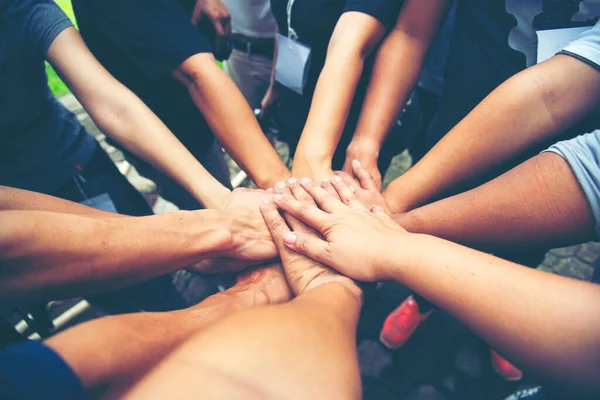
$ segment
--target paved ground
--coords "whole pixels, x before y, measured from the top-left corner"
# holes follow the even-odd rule
[[[377,339],[379,329],[385,316],[409,293],[406,289],[394,284],[386,283],[367,288],[367,300],[359,328],[359,355],[361,363],[365,399],[382,400],[392,399],[413,400],[458,400],[501,399],[519,387],[526,387],[534,384],[526,379],[520,384],[506,383],[496,376],[489,363],[489,350],[482,342],[456,321],[442,312],[434,313],[403,349],[392,352],[380,345]],[[582,245],[553,250],[547,253],[539,268],[552,272],[580,279],[590,279],[594,266],[600,257],[600,243],[587,243]],[[168,212],[176,208],[159,197],[153,183],[141,177],[124,160],[120,153],[106,144],[103,137],[73,99],[65,98],[66,105],[78,113],[82,121],[108,151],[121,170],[139,190],[143,192],[154,207],[155,212]],[[196,302],[206,293],[204,289],[195,289],[203,286],[200,278],[192,278],[188,275],[180,275],[177,279],[178,286],[187,293],[187,301]],[[404,172],[411,164],[410,156],[406,152],[394,159],[386,178],[387,182]],[[286,145],[278,144],[278,152],[287,160]],[[231,163],[232,174],[237,172],[235,165]]]

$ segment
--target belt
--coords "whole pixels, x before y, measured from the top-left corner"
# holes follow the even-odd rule
[[[263,56],[269,58],[273,58],[274,54],[274,50],[275,40],[271,38],[265,39],[252,38],[240,35],[233,35],[230,41],[231,47],[236,50],[243,52],[249,55],[258,55]]]

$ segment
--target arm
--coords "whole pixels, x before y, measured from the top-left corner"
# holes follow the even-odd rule
[[[383,24],[371,16],[357,12],[346,12],[340,17],[329,44],[325,65],[320,75],[313,97],[309,114],[297,148],[292,174],[298,177],[311,177],[318,180],[332,176],[331,162],[346,122],[358,82],[361,76],[365,60],[383,37],[385,30]]]
[[[206,170],[139,98],[116,80],[99,64],[86,47],[78,32],[73,28],[68,28],[56,37],[47,53],[47,58],[58,71],[101,130],[133,153],[178,182],[200,202],[207,207],[220,207],[224,202],[230,191],[209,174]]]
[[[600,392],[600,385],[597,379],[600,369],[600,286],[522,267],[504,260],[430,236],[408,233],[398,225],[378,206],[370,212],[355,198],[352,191],[339,179],[332,182],[339,196],[334,196],[315,184],[302,184],[323,210],[289,197],[275,198],[275,202],[280,209],[311,225],[323,235],[325,240],[298,232],[288,233],[283,237],[285,244],[294,250],[354,278],[368,281],[393,279],[409,287],[458,318],[493,346],[511,359],[544,379],[549,385],[560,386],[589,395]]]
[[[413,0],[405,2],[395,26],[383,42],[378,51],[369,86],[354,136],[347,150],[347,155],[344,171],[351,173],[351,161],[357,159],[373,175],[381,191],[381,175],[376,164],[380,148],[388,133],[396,122],[413,88],[421,70],[424,58],[448,8],[448,0]]]
[[[232,157],[259,187],[266,188],[274,186],[277,181],[286,180],[289,176],[288,170],[262,131],[252,111],[241,93],[230,79],[218,66],[211,53],[200,53],[192,56],[183,62],[173,74],[176,79],[186,86],[193,100],[206,119],[218,140]]]
[[[131,217],[115,219],[96,214],[92,216],[43,211],[0,211],[0,301],[4,303],[41,299],[72,297],[122,287],[184,268],[212,257],[221,257],[252,262],[274,259],[277,255],[270,236],[258,208],[258,202],[267,195],[261,191],[239,190],[232,194],[225,210],[180,211],[168,214],[136,218]],[[202,265],[196,267],[204,272],[213,265]],[[246,264],[238,263],[237,270],[244,268]]]
[[[392,182],[383,195],[394,213],[404,212],[423,204],[455,185],[485,172],[529,148],[559,134],[579,121],[595,108],[600,100],[600,72],[591,66],[570,56],[558,55],[547,61],[521,72],[508,80],[495,90],[455,127],[420,161],[404,175]]]

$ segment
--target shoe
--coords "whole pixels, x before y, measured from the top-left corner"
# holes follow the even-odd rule
[[[507,360],[497,353],[495,350],[491,349],[490,351],[491,355],[491,362],[493,367],[497,374],[504,378],[507,381],[518,381],[522,379],[523,375],[522,371],[516,367]]]
[[[385,321],[380,334],[380,342],[390,349],[396,349],[401,347],[406,342],[419,326],[424,321],[429,317],[433,309],[425,313],[421,314],[417,303],[411,295],[402,302],[393,312],[389,314]]]

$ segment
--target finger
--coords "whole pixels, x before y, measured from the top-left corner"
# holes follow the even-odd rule
[[[384,208],[378,205],[374,205],[370,210],[373,214],[380,217],[384,217],[389,218],[388,214],[386,213]]]
[[[336,176],[330,181],[338,193],[339,197],[343,203],[353,208],[366,210],[362,204],[356,197],[353,191],[348,187],[340,176]]]
[[[329,179],[325,179],[321,184],[321,186],[326,192],[335,197],[339,199],[339,196],[336,190],[331,183],[331,180]]]
[[[309,178],[303,178],[299,183],[314,200],[320,209],[328,213],[334,212],[336,210],[342,205],[338,196],[334,196],[330,194],[318,185],[314,183]]]
[[[265,198],[261,203],[260,210],[266,225],[272,237],[278,251],[281,251],[284,246],[282,241],[285,234],[290,232],[290,229],[278,211],[274,204],[270,200]]]
[[[309,203],[316,206],[316,204],[312,196],[308,194],[304,188],[302,187],[297,179],[292,177],[288,181],[288,186],[290,187],[292,194],[295,199],[300,201]]]
[[[349,174],[343,171],[336,171],[335,173],[336,175],[341,177],[346,185],[350,187],[350,189],[354,192],[360,188],[357,181]]]
[[[330,259],[328,255],[332,253],[329,248],[329,243],[315,236],[305,234],[296,232],[285,233],[283,237],[283,241],[286,246],[297,253],[304,255],[312,259],[325,265],[330,264]]]
[[[281,181],[280,181],[275,184],[274,192],[278,194],[285,195],[292,197],[293,197],[292,191],[291,190],[285,182]]]
[[[353,160],[352,163],[353,170],[355,175],[358,179],[360,183],[362,188],[367,190],[374,191],[379,191],[378,186],[373,177],[369,171],[363,167],[358,160]]]
[[[299,201],[293,198],[286,196],[274,195],[273,200],[279,209],[298,219],[309,226],[320,232],[322,231],[322,227],[329,215],[314,205]]]

